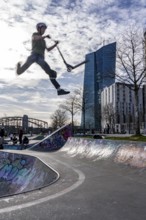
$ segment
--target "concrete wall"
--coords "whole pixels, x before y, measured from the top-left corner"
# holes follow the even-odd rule
[[[69,139],[61,150],[62,151],[66,152],[71,156],[77,156],[82,158],[84,157],[93,160],[93,161],[100,160],[110,159],[114,162],[132,166],[139,168],[145,168],[146,166],[146,143],[144,142],[116,141],[100,139],[101,140],[96,140],[81,138],[69,138]]]
[[[44,187],[50,184],[59,178],[58,173],[53,170],[37,158],[31,156],[4,152],[0,152],[0,197],[26,192],[36,189]]]
[[[71,134],[71,126],[69,125],[65,125],[67,126],[64,126],[55,131],[51,134],[42,140],[38,143],[29,148],[30,150],[41,151],[51,151],[60,149],[66,142],[69,136],[70,138]]]

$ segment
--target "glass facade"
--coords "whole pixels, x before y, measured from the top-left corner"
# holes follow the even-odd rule
[[[85,123],[85,127],[89,129],[95,129],[100,132],[101,128],[101,91],[106,87],[112,85],[115,81],[115,76],[116,54],[116,44],[115,42],[104,46],[95,52],[86,55],[86,57],[87,63],[85,64],[84,83],[83,89],[84,101],[83,103],[84,111],[82,111],[82,119],[81,124],[83,127],[83,123]],[[84,118],[85,122],[83,120]]]

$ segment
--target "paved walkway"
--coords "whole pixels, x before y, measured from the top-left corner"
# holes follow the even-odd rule
[[[60,173],[60,179],[56,182],[48,187],[28,193],[22,194],[15,196],[0,199],[0,220],[42,220],[110,220],[146,220],[146,173],[145,169],[137,169],[114,163],[109,160],[92,161],[89,159],[81,158],[80,156],[72,157],[68,156],[65,152],[44,153],[27,151],[19,152],[32,155],[35,155],[48,164]]]

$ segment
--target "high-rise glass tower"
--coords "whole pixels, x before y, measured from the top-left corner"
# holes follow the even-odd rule
[[[83,107],[84,111],[82,111],[82,118],[81,125],[85,124],[85,127],[89,129],[95,129],[100,132],[101,128],[101,92],[103,88],[109,86],[115,82],[115,77],[116,55],[116,42],[109,44],[102,47],[98,50],[95,52],[86,55],[86,58],[87,62],[85,65],[84,81],[83,90]]]

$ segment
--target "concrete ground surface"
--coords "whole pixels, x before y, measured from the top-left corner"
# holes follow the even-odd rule
[[[59,172],[60,176],[59,180],[53,184],[45,188],[31,192],[3,198],[0,199],[0,220],[76,220],[146,220],[146,170],[142,169],[132,168],[125,165],[117,164],[109,160],[105,160],[91,161],[90,159],[80,158],[79,156],[71,157],[66,153],[61,151],[48,153],[43,153],[26,150],[20,153],[38,156],[51,167]]]

